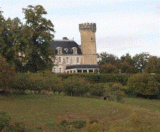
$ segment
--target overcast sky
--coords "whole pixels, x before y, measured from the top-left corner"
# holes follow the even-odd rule
[[[70,39],[74,39],[80,45],[80,36],[78,24],[83,23],[96,23],[97,25],[96,39],[97,47],[97,52],[100,53],[104,52],[111,53],[119,57],[127,53],[131,54],[133,56],[138,53],[147,52],[152,55],[160,56],[160,0],[0,0],[0,10],[4,11],[3,16],[6,18],[10,17],[12,18],[19,17],[23,22],[24,15],[22,12],[22,8],[25,8],[29,5],[42,5],[48,13],[47,18],[51,20],[55,27],[55,39],[62,39],[62,37],[67,37]]]

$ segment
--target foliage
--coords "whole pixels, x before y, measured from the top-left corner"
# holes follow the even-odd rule
[[[104,89],[103,85],[101,84],[91,84],[90,89],[90,95],[95,96],[99,96],[99,97],[104,95],[105,90]]]
[[[61,121],[59,125],[65,129],[68,129],[72,127],[76,129],[80,129],[84,127],[85,127],[86,123],[86,121],[80,120],[68,121],[65,120]]]
[[[145,72],[150,73],[156,73],[160,74],[160,58],[159,58],[155,56],[151,56],[148,60],[148,63],[146,65]]]
[[[96,83],[100,83],[115,82],[119,82],[124,85],[128,84],[127,83],[127,81],[130,75],[128,74],[59,74],[58,76],[62,77],[62,79],[67,79],[69,77],[74,77],[72,78],[76,77],[85,78],[85,81],[86,79],[89,83],[93,84]]]
[[[100,65],[106,63],[111,63],[112,65],[116,65],[118,61],[118,57],[114,56],[116,55],[105,53],[107,52],[102,52],[104,53],[101,53],[99,57],[100,59],[99,63]]]
[[[0,87],[5,88],[5,89],[9,88],[12,83],[13,83],[15,76],[15,71],[14,66],[13,66],[8,63],[7,63],[6,59],[1,56],[0,57]]]
[[[110,63],[103,63],[105,64],[101,64],[99,68],[100,70],[99,69],[100,73],[118,73],[118,68],[114,65]]]
[[[104,128],[103,124],[99,123],[100,122],[95,122],[91,123],[88,121],[87,120],[86,127],[84,127],[83,132],[104,132]]]
[[[11,125],[10,121],[11,123],[11,118],[6,112],[0,111],[0,132],[27,132],[24,124],[19,122],[17,122],[13,125]]]
[[[11,119],[10,116],[6,115],[8,114],[2,111],[0,111],[0,132],[4,130],[2,129],[4,129],[9,126],[10,120]]]
[[[149,95],[153,95],[158,94],[159,90],[158,88],[158,84],[152,75],[148,74],[142,74],[138,73],[140,74],[135,74],[131,76],[128,80],[127,85],[128,89],[132,91],[132,92],[136,94]]]
[[[28,61],[26,65],[27,70],[31,71],[32,72],[36,72],[40,70],[43,70],[47,68],[51,68],[51,67],[53,63],[51,57],[53,57],[52,48],[50,47],[50,43],[53,39],[54,37],[55,36],[51,33],[54,32],[54,27],[51,21],[46,19],[45,17],[42,17],[47,14],[47,13],[43,7],[44,6],[38,5],[34,6],[30,5],[26,8],[23,8],[23,13],[25,14],[25,18],[26,22],[24,27],[25,39],[27,46],[28,50],[25,55],[28,59]]]
[[[9,63],[14,64],[17,72],[24,72],[28,71],[35,72],[43,70],[49,68],[51,68],[53,63],[52,59],[54,56],[52,50],[50,46],[50,42],[53,41],[54,35],[53,36],[54,28],[52,22],[44,17],[47,13],[44,8],[40,5],[34,6],[29,5],[27,8],[23,8],[23,12],[25,16],[25,20],[26,20],[24,24],[21,22],[19,18],[15,18],[13,19],[9,18],[5,20],[0,10],[0,54],[1,55],[6,58]]]
[[[73,76],[69,77],[66,79],[65,78],[64,85],[64,92],[68,95],[73,96],[71,95],[76,96],[83,96],[85,93],[86,95],[89,90],[89,86],[87,81],[83,78],[77,77],[71,77]]]
[[[30,89],[31,85],[31,83],[28,76],[25,74],[21,73],[17,73],[15,77],[15,80],[12,85],[12,89],[14,89],[19,91],[23,91],[29,89]]]
[[[118,102],[120,102],[121,101],[123,96],[124,96],[124,92],[123,87],[121,83],[109,83],[104,85],[105,89],[105,98],[108,100],[114,100]]]
[[[134,66],[134,62],[135,63],[133,59],[129,53],[125,54],[127,55],[122,55],[120,59],[121,62],[126,62],[130,64],[132,66]]]
[[[143,72],[143,71],[145,68],[148,61],[148,58],[151,56],[149,54],[144,52],[144,53],[137,54],[133,57],[134,63],[134,65],[139,72]]]
[[[136,73],[136,70],[134,66],[133,66],[129,63],[125,61],[120,63],[120,67],[121,73]]]

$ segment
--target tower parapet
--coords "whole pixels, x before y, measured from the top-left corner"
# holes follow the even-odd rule
[[[96,32],[96,23],[86,23],[82,24],[79,24],[79,30],[81,31],[82,30],[86,30]]]

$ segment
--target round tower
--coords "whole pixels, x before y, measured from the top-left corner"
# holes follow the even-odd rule
[[[83,54],[84,60],[84,64],[97,64],[97,60],[96,45],[96,40],[95,36],[96,28],[96,24],[94,23],[86,23],[82,24],[79,24],[79,29],[81,37],[81,49]]]

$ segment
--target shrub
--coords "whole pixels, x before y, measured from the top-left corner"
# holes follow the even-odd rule
[[[158,84],[155,79],[154,79],[152,75],[148,74],[134,74],[136,75],[132,75],[129,79],[127,83],[127,86],[130,91],[132,91],[132,93],[136,94],[149,95],[153,95],[158,94],[159,90],[158,88]]]
[[[106,98],[109,100],[114,100],[119,102],[120,100],[121,102],[122,97],[124,94],[123,87],[121,83],[107,83],[109,84],[105,85]]]
[[[103,124],[99,123],[100,122],[95,122],[91,123],[88,121],[87,120],[86,127],[83,128],[83,132],[104,132],[104,128]]]
[[[65,130],[71,129],[72,128],[76,129],[80,129],[84,127],[85,127],[86,123],[87,122],[82,120],[68,121],[64,120],[60,122],[59,126],[63,128]]]
[[[1,87],[7,90],[7,88],[10,88],[10,85],[14,82],[15,74],[15,70],[14,66],[12,66],[8,63],[7,63],[6,59],[1,56],[0,57],[0,87]]]
[[[60,94],[63,90],[64,84],[64,83],[61,77],[60,77],[56,75],[53,76],[49,79],[51,80],[48,80],[50,84],[51,82],[52,86],[51,88],[54,93],[57,92]]]
[[[11,119],[10,116],[8,116],[5,112],[1,111],[0,112],[0,132],[4,130],[3,129],[7,128],[9,126],[10,120]]]
[[[31,85],[31,82],[28,76],[27,75],[22,73],[21,75],[21,73],[17,73],[15,77],[15,80],[12,85],[12,89],[14,89],[20,91],[24,91],[28,89],[30,89]]]
[[[89,86],[87,81],[83,78],[77,77],[71,77],[73,76],[69,77],[65,80],[64,85],[64,92],[68,95],[73,96],[71,95],[76,96],[82,96],[88,92],[89,90]]]
[[[90,94],[94,96],[99,96],[99,97],[104,95],[105,89],[104,91],[104,86],[101,84],[93,84],[91,85],[90,86]]]

